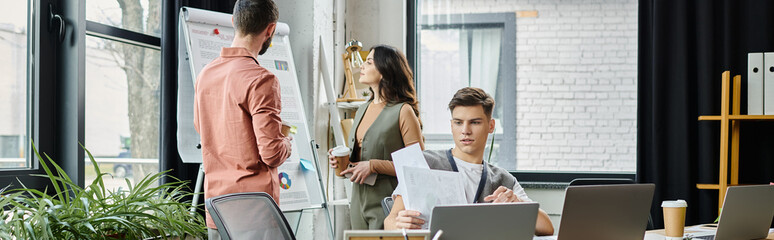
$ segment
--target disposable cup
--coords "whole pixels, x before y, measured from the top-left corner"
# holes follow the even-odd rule
[[[284,136],[290,136],[288,135],[294,133],[291,131],[292,127],[289,123],[283,122],[282,121],[281,132],[283,135]]]
[[[331,155],[333,155],[335,160],[337,161],[337,167],[335,171],[336,176],[341,176],[341,172],[348,168],[349,162],[350,149],[348,147],[344,146],[337,146],[331,151]]]
[[[684,227],[687,204],[685,200],[672,200],[668,201],[663,201],[662,206],[664,217],[665,232],[665,236],[669,239],[682,239],[684,232]]]

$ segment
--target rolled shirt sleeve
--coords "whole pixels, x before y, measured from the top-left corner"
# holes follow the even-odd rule
[[[534,201],[530,199],[525,191],[518,181],[515,179],[514,178],[515,183],[513,187],[512,186],[512,190],[517,196],[521,201],[528,202],[532,202]]]
[[[250,86],[250,92],[248,98],[249,111],[252,117],[253,130],[256,138],[256,142],[262,161],[267,165],[271,167],[279,167],[290,155],[290,147],[289,140],[281,134],[281,126],[282,122],[280,118],[281,104],[280,88],[278,79],[272,74],[267,74],[263,78],[253,82]]]

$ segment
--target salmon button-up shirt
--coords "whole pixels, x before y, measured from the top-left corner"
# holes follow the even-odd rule
[[[204,67],[198,77],[195,86],[194,113],[194,124],[201,137],[203,164],[205,175],[204,189],[206,198],[232,193],[245,192],[267,192],[279,203],[279,182],[277,169],[290,155],[290,142],[280,133],[281,125],[280,113],[281,109],[280,84],[275,75],[261,66],[245,48],[222,48],[220,56]],[[216,228],[209,213],[206,213],[207,227]]]

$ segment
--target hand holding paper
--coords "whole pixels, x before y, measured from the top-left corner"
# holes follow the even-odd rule
[[[399,212],[396,218],[396,227],[403,229],[420,229],[424,225],[426,221],[420,218],[421,213],[417,211],[411,210],[403,210]]]
[[[440,205],[446,205],[463,204],[467,203],[463,188],[461,175],[457,172],[417,168],[413,167],[404,167],[404,172],[405,176],[403,184],[405,190],[403,198],[406,209],[419,211],[421,219],[430,219],[433,207]],[[422,226],[422,228],[427,228],[427,221]]]
[[[404,184],[400,184],[400,183],[404,182],[403,167],[406,166],[415,167],[425,169],[430,169],[425,159],[419,144],[413,144],[391,153],[392,158],[399,184],[397,187],[402,189]],[[408,196],[403,196],[404,202],[408,203],[409,202]],[[405,190],[401,190],[399,189],[398,192],[406,193]],[[407,204],[407,209],[410,205]]]

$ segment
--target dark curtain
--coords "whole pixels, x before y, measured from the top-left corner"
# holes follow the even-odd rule
[[[717,217],[717,190],[697,190],[696,183],[718,183],[719,165],[720,126],[718,121],[696,121],[699,115],[720,115],[721,72],[728,70],[734,75],[742,75],[741,113],[746,115],[746,80],[747,52],[774,52],[774,1],[760,0],[739,1],[729,0],[720,1],[698,0],[640,0],[639,6],[638,67],[638,149],[637,182],[656,183],[656,189],[652,210],[652,216],[657,228],[663,228],[663,218],[660,205],[662,200],[685,199],[688,203],[686,224],[690,225],[711,222]],[[774,122],[743,122],[741,126],[740,157],[740,184],[767,184],[774,179]]]
[[[165,170],[172,169],[170,175],[181,180],[190,182],[189,187],[193,191],[199,168],[198,164],[186,164],[182,162],[178,153],[176,137],[177,131],[177,68],[178,64],[177,59],[178,26],[179,10],[182,6],[187,6],[232,14],[234,4],[236,0],[229,0],[225,1],[217,0],[162,1],[162,24],[161,51],[162,56],[161,71],[162,80],[161,91],[161,134],[160,146],[161,170]],[[199,203],[203,203],[203,197],[199,199]],[[168,181],[171,179],[164,179]]]

